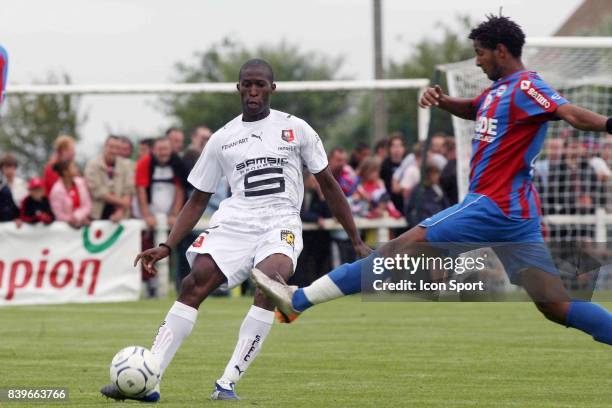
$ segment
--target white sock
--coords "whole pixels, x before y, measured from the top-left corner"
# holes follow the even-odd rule
[[[274,320],[274,312],[252,305],[240,328],[238,341],[233,354],[226,367],[222,377],[217,381],[223,386],[227,386],[231,383],[237,383],[259,352],[263,343],[271,328]]]
[[[191,332],[196,321],[198,310],[177,301],[176,301],[170,309],[165,319],[159,328],[152,347],[151,351],[154,357],[156,357],[160,365],[162,375],[174,356],[183,341]]]
[[[337,285],[327,274],[314,281],[311,285],[304,288],[303,289],[304,294],[310,303],[315,304],[323,303],[346,295],[341,291]]]

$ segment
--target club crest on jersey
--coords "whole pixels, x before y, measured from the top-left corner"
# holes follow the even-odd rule
[[[499,98],[500,97],[504,94],[507,89],[507,84],[506,86],[505,84],[498,87],[496,94]]]
[[[493,97],[491,93],[489,93],[486,97],[483,104],[482,108],[485,109],[489,107],[492,102],[494,97]]]
[[[286,142],[290,142],[294,141],[294,134],[292,129],[285,129],[287,130],[282,130],[281,135],[281,139],[285,141]]]
[[[283,241],[287,242],[290,246],[294,247],[295,240],[295,236],[292,231],[286,230],[281,230],[281,234],[280,237],[281,241]]]

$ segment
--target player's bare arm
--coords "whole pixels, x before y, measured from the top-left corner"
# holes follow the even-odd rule
[[[184,203],[185,191],[183,185],[177,184],[176,191],[174,201],[171,210],[171,212],[168,218],[168,222],[170,226],[173,226],[176,221],[176,219],[182,208]]]
[[[154,265],[157,261],[170,255],[170,248],[176,246],[195,226],[206,208],[212,193],[202,192],[196,189],[191,196],[179,214],[174,225],[173,225],[165,245],[168,246],[160,246],[149,249],[138,254],[134,262],[135,267],[140,260],[146,271],[153,274],[157,272]]]
[[[315,175],[331,211],[334,216],[343,227],[349,236],[356,252],[358,256],[363,257],[369,255],[372,251],[361,239],[354,222],[349,205],[340,187],[334,178],[328,166],[322,171]]]
[[[476,116],[476,109],[472,103],[472,99],[452,97],[443,93],[442,89],[439,85],[435,85],[426,89],[419,101],[419,106],[422,108],[428,108],[435,106],[463,119],[471,120],[475,120]]]
[[[594,131],[603,132],[607,130],[610,131],[607,127],[608,118],[604,116],[581,107],[574,105],[568,103],[559,107],[555,112],[557,116],[567,122],[574,128],[585,131]]]

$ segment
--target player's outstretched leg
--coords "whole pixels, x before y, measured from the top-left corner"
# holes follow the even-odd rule
[[[284,318],[284,322],[290,322],[296,319],[302,312],[316,304],[323,303],[344,296],[361,292],[362,276],[362,270],[372,270],[372,264],[374,259],[381,256],[388,257],[407,251],[411,244],[425,241],[426,228],[420,227],[415,227],[382,246],[367,257],[356,261],[350,264],[344,264],[318,279],[308,286],[303,288],[292,287],[280,282],[271,279],[256,268],[252,270],[251,276],[258,287],[276,306]]]
[[[600,305],[586,301],[572,300],[567,293],[559,277],[550,274],[540,270],[531,269],[522,273],[522,285],[528,293],[540,311],[550,320],[559,324],[578,329],[592,336],[595,340],[612,346],[612,314]]]
[[[209,255],[198,255],[194,261],[191,273],[183,280],[181,289],[178,299],[172,306],[159,328],[151,350],[152,354],[159,361],[161,372],[161,377],[185,338],[190,334],[196,321],[199,306],[208,295],[226,281],[226,278]],[[99,390],[103,395],[116,400],[135,399],[145,402],[156,402],[160,399],[159,385],[148,394],[140,398],[131,398],[126,396],[112,383]]]

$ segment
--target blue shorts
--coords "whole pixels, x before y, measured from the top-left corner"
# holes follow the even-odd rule
[[[450,252],[464,252],[481,247],[491,247],[502,263],[511,282],[516,284],[520,282],[520,271],[529,268],[538,268],[558,277],[559,273],[543,239],[539,218],[523,219],[509,218],[493,201],[484,195],[469,193],[462,202],[446,209],[423,221],[418,225],[427,228],[426,237],[427,241],[433,243],[448,243],[444,245],[435,245],[449,248]]]

